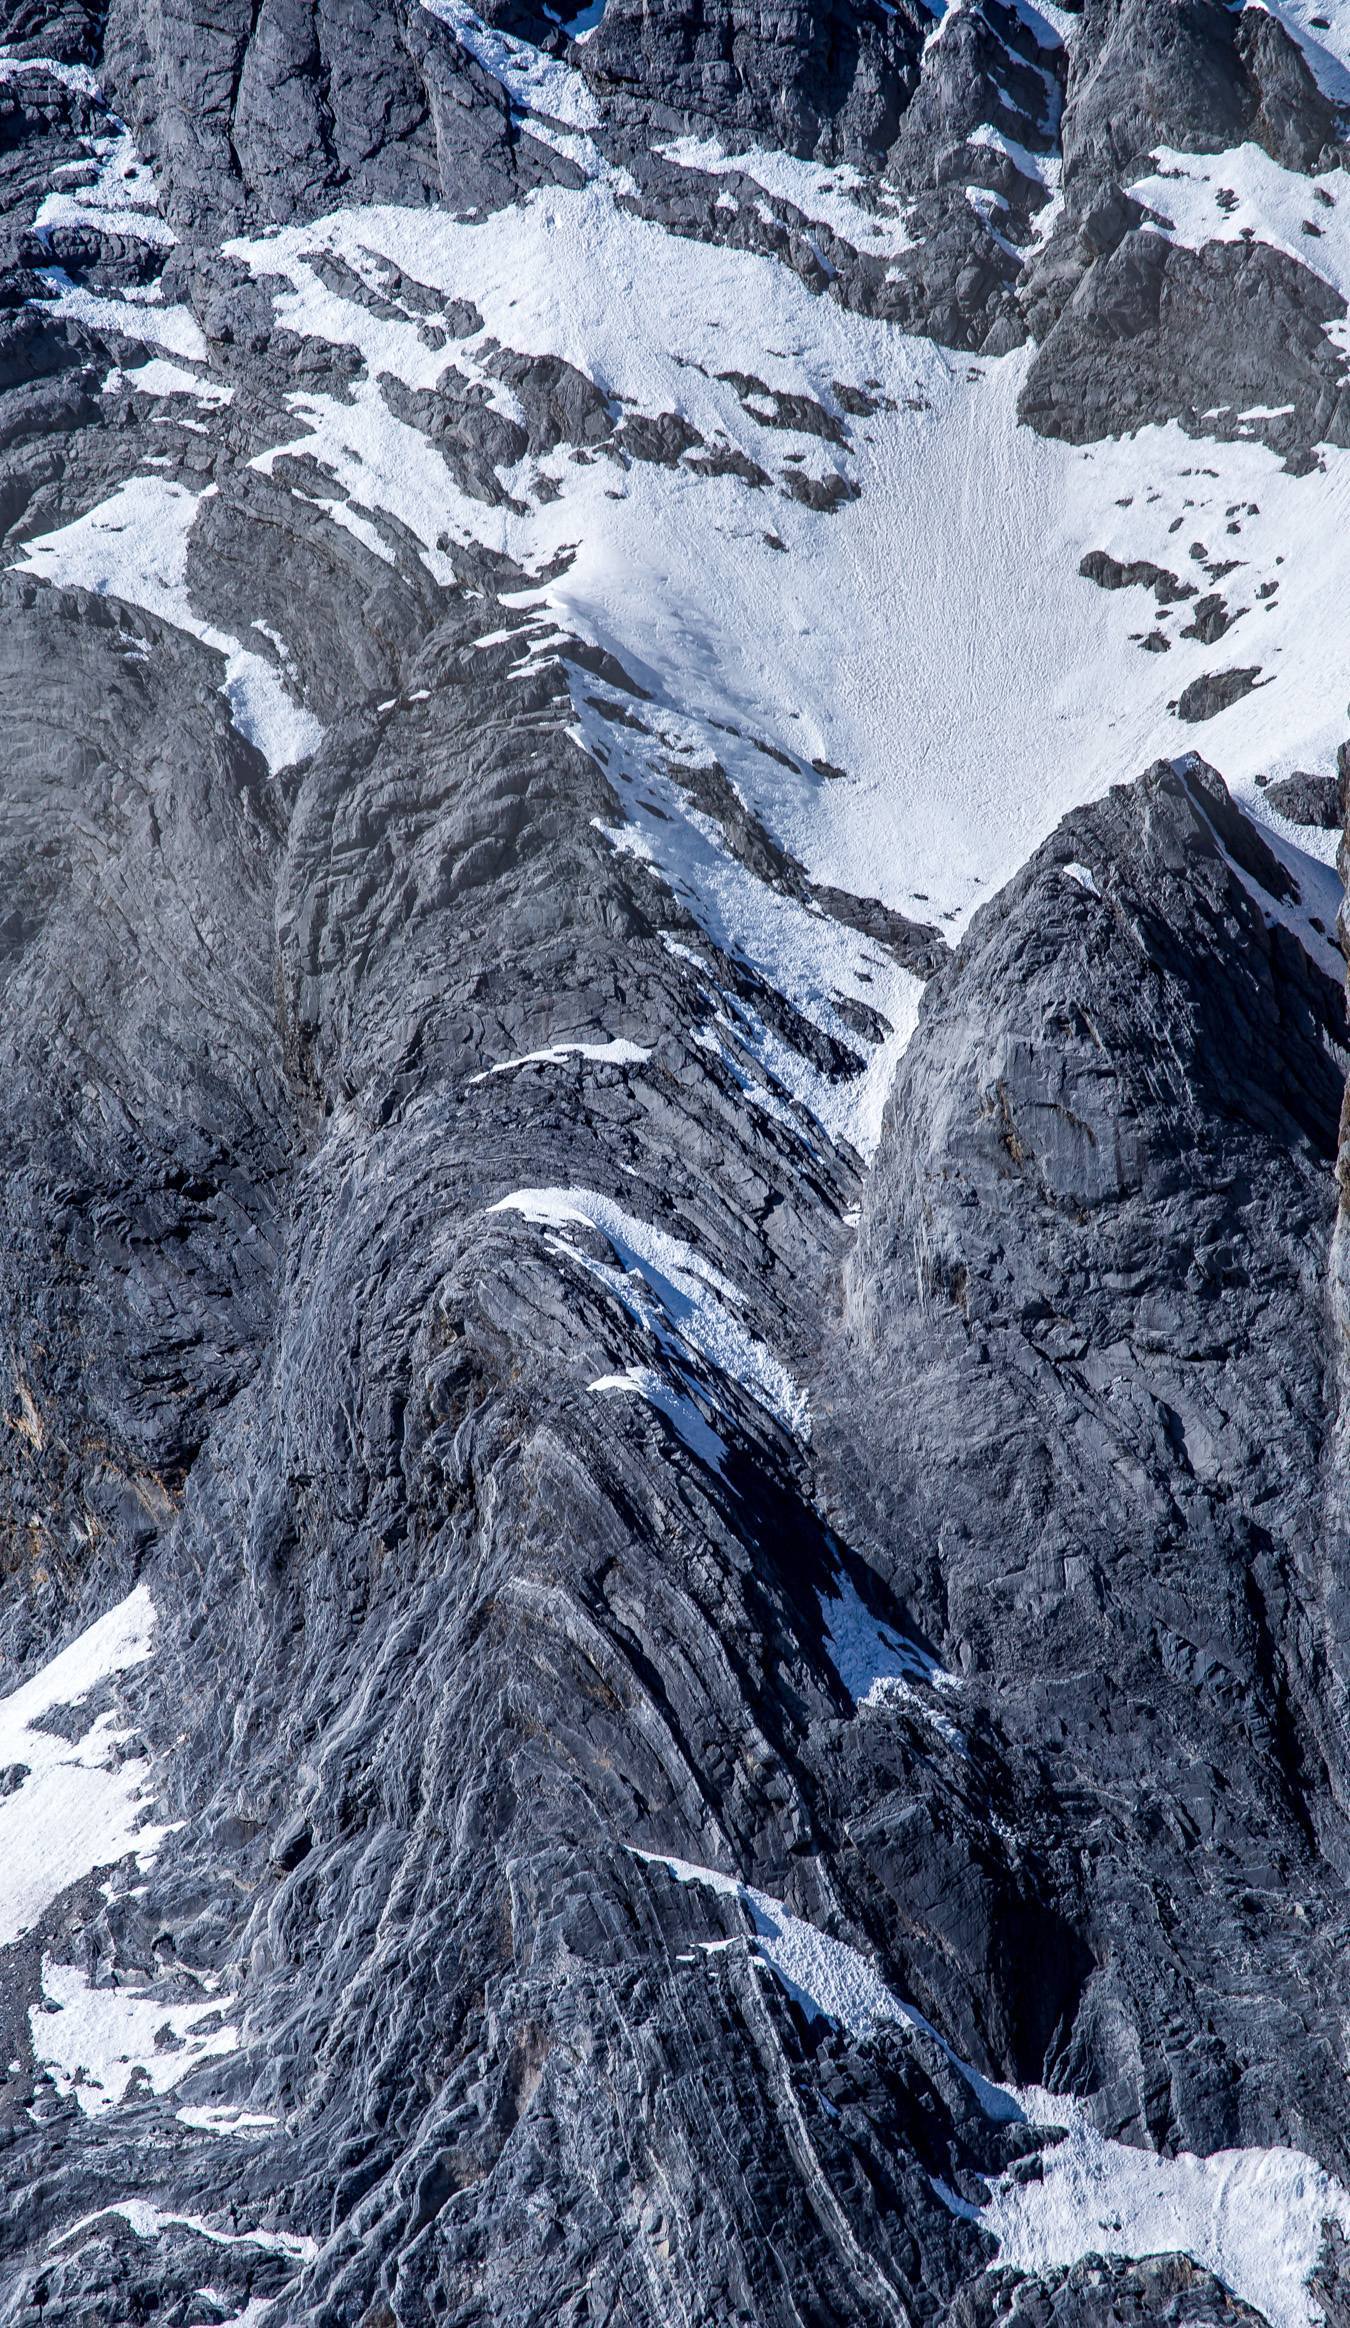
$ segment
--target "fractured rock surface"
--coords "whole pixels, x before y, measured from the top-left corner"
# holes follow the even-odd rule
[[[16,2328],[421,2328],[425,2322],[1249,2323],[1308,2328],[1347,2311],[1344,1272],[1336,1172],[1347,1036],[1330,835],[1343,794],[1347,30],[1341,17],[1196,0],[1090,0],[1086,9],[622,0],[577,14],[518,0],[19,3],[0,21],[0,1003],[4,1396],[0,1744],[0,2319]]]

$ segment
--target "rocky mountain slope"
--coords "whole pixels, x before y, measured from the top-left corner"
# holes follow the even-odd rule
[[[1348,1065],[1335,855],[1350,754],[1350,0],[950,0],[599,0],[581,12],[492,0],[0,0],[0,975],[0,1515],[0,2319],[11,2328],[611,2328],[1046,2328],[1350,2321],[1350,1642],[1337,1126]]]

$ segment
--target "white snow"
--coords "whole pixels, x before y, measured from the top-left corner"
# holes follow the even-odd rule
[[[1060,159],[1056,153],[1045,153],[1029,148],[992,124],[982,123],[972,132],[969,142],[974,145],[987,147],[1001,154],[1030,182],[1040,184],[1051,196],[1059,190],[1061,173]]]
[[[1065,864],[1062,869],[1063,875],[1092,896],[1100,898],[1101,892],[1095,876],[1090,868],[1076,861],[1072,861]]]
[[[678,1391],[651,1367],[632,1366],[622,1372],[601,1377],[588,1384],[592,1393],[638,1396],[663,1414],[692,1453],[711,1468],[721,1471],[727,1454],[725,1442],[707,1422],[687,1392]]]
[[[46,196],[35,213],[33,227],[38,234],[59,226],[92,226],[166,249],[178,240],[174,232],[158,212],[158,196],[152,173],[140,156],[129,133],[118,123],[111,134],[91,141],[91,165],[80,174],[84,182],[55,190]]]
[[[879,1138],[883,1109],[898,1058],[916,1023],[921,982],[877,942],[769,885],[731,854],[716,818],[694,807],[679,779],[680,767],[738,759],[718,731],[648,707],[641,716],[645,735],[625,699],[576,670],[572,688],[579,715],[579,737],[601,760],[626,816],[619,827],[603,827],[615,845],[647,863],[721,949],[748,962],[809,1021],[864,1060],[861,1074],[835,1081],[775,1032],[742,1010],[742,1034],[775,1088],[791,1094],[820,1123],[870,1159]],[[844,996],[879,1014],[891,1032],[874,1044],[836,1006]],[[615,707],[626,714],[622,725],[611,721]]]
[[[62,63],[49,58],[35,57],[18,58],[10,55],[7,46],[0,48],[0,80],[40,74],[50,76],[73,90],[88,97],[95,98],[100,94],[95,76],[90,68],[83,65]]]
[[[1081,15],[1056,5],[1054,0],[1013,0],[1014,11],[1032,31],[1043,49],[1071,46],[1081,25]]]
[[[222,2246],[251,2246],[298,2261],[310,2261],[318,2252],[318,2242],[312,2237],[260,2228],[224,2231],[213,2227],[203,2218],[182,2212],[162,2210],[149,2201],[128,2199],[110,2204],[78,2220],[52,2244],[61,2245],[111,2216],[124,2219],[137,2237],[148,2241],[182,2229]]]
[[[558,1065],[575,1056],[588,1061],[619,1066],[637,1066],[649,1061],[652,1047],[639,1045],[626,1038],[613,1038],[600,1042],[564,1041],[499,1062],[469,1078],[471,1086],[526,1065]]]
[[[999,2241],[998,2263],[1040,2275],[1090,2254],[1136,2258],[1175,2251],[1188,2255],[1277,2328],[1314,2328],[1323,2316],[1307,2284],[1321,2254],[1323,2221],[1332,2220],[1350,2232],[1350,2193],[1304,2154],[1287,2148],[1232,2150],[1201,2157],[1186,2153],[1168,2158],[1102,2137],[1064,2097],[1041,2096],[1032,2122],[1069,2122],[1065,2139],[1043,2150],[1041,2180],[1019,2181],[1013,2172],[993,2184],[991,2200],[977,2218]]]
[[[1329,934],[1335,930],[1342,893],[1338,877],[1333,868],[1311,862],[1281,839],[1279,827],[1287,834],[1302,830],[1277,817],[1265,837],[1278,859],[1285,863],[1300,885],[1297,903],[1277,898],[1258,883],[1232,855],[1209,818],[1212,835],[1234,876],[1263,914],[1268,926],[1279,923],[1289,930],[1328,977],[1341,984],[1346,974],[1345,962]]]
[[[932,1700],[931,1690],[959,1690],[959,1682],[932,1656],[872,1615],[849,1577],[841,1571],[831,1592],[822,1599],[826,1649],[843,1685],[859,1711],[899,1704],[929,1720],[955,1749],[964,1751],[964,1739]]]
[[[1082,21],[1079,13],[1057,6],[1054,0],[1011,0],[1013,11],[1032,31],[1040,47],[1045,50],[1071,46]],[[937,42],[968,0],[934,0],[938,11],[938,22],[926,36],[924,53]],[[998,27],[986,18],[988,29],[998,35]]]
[[[806,1069],[794,1079],[795,1056],[790,1047],[737,997],[711,984],[707,994],[721,998],[711,1023],[693,1029],[690,1040],[721,1064],[751,1105],[814,1145],[802,1115],[811,1116],[805,1089]]]
[[[1191,249],[1252,238],[1282,252],[1329,283],[1343,298],[1350,296],[1350,187],[1339,167],[1311,177],[1282,167],[1253,142],[1215,154],[1194,154],[1163,147],[1154,155],[1155,171],[1131,185],[1130,194],[1158,217],[1168,238]],[[1331,325],[1327,335],[1343,346],[1345,325]]]
[[[916,246],[905,222],[905,206],[850,165],[825,166],[776,151],[756,148],[730,154],[717,139],[686,136],[654,150],[678,166],[719,176],[738,174],[746,177],[770,195],[788,202],[807,219],[825,226],[856,249],[893,260]]]
[[[1025,2114],[1014,2090],[996,2086],[963,2061],[916,2008],[897,1997],[861,1953],[786,1910],[780,1901],[735,1877],[676,1857],[628,1846],[633,1855],[648,1864],[663,1867],[681,1884],[704,1886],[739,1902],[750,1917],[756,1953],[771,1969],[807,2015],[835,2021],[863,2042],[887,2022],[906,2027],[934,2045],[970,2086],[985,2113],[996,2122],[1019,2121]]]
[[[179,2122],[193,2129],[244,2139],[259,2139],[280,2123],[272,2114],[225,2107],[204,2105],[180,2108],[174,2115]]]
[[[253,465],[270,477],[278,461],[303,455],[334,478],[352,502],[395,521],[423,545],[422,559],[433,579],[446,584],[454,578],[454,562],[438,545],[457,530],[463,539],[487,512],[456,488],[442,458],[415,427],[391,415],[377,386],[367,380],[354,383],[348,399],[292,393],[284,400],[302,424],[302,433],[256,457]],[[388,563],[396,563],[396,550],[371,527],[359,536]],[[333,514],[356,530],[352,517],[330,503]],[[442,368],[439,363],[423,367],[434,374]]]
[[[579,72],[528,43],[489,27],[460,0],[422,0],[422,5],[454,32],[461,45],[501,84],[521,111],[540,114],[569,128],[586,131],[600,126],[600,112],[587,82]]]
[[[741,1320],[741,1298],[732,1284],[685,1241],[625,1210],[610,1198],[590,1190],[534,1188],[513,1192],[488,1208],[490,1214],[514,1211],[533,1223],[563,1232],[549,1242],[553,1249],[577,1261],[610,1290],[636,1320],[686,1364],[695,1353],[745,1389],[790,1435],[805,1439],[809,1432],[809,1400],[783,1363]],[[578,1249],[565,1232],[580,1227],[596,1231],[611,1245],[619,1266],[603,1262]]]
[[[1137,774],[1155,757],[1199,745],[1259,816],[1256,776],[1331,764],[1345,709],[1326,681],[1343,653],[1340,608],[1350,596],[1350,456],[1329,447],[1322,467],[1295,478],[1259,443],[1192,440],[1173,424],[1082,449],[1035,436],[1015,420],[1026,352],[972,364],[811,294],[773,260],[668,234],[596,184],[540,192],[485,225],[384,208],[356,210],[230,248],[260,275],[275,277],[278,322],[362,349],[368,372],[352,406],[297,397],[295,437],[368,522],[390,513],[410,528],[436,578],[451,577],[458,540],[482,541],[536,572],[572,544],[570,564],[523,595],[523,604],[621,659],[663,713],[696,727],[722,722],[720,759],[737,790],[814,877],[957,931],[979,901],[1007,879],[1071,806]],[[777,479],[793,451],[812,474],[846,473],[861,497],[826,515],[732,477],[558,453],[501,472],[523,515],[462,493],[434,449],[383,407],[377,374],[428,387],[448,365],[498,398],[482,337],[430,351],[417,325],[324,289],[306,256],[322,245],[377,282],[382,253],[432,288],[477,302],[490,340],[529,354],[561,354],[636,412],[682,411],[711,446],[736,446]],[[1211,586],[1192,544],[1240,564],[1221,586],[1238,620],[1218,648],[1181,637],[1186,609],[1159,610],[1145,592],[1104,592],[1077,574],[1086,549],[1155,561],[1202,590]],[[720,375],[736,369],[834,408],[833,382],[876,385],[895,407],[850,422],[847,450],[767,426]],[[1237,661],[1258,662],[1268,682],[1201,728],[1184,727],[1168,708],[1192,677]],[[1145,655],[1138,640],[1160,627],[1171,652]],[[817,758],[844,769],[843,780],[817,776]],[[764,740],[793,763],[765,760]]]
[[[156,346],[187,361],[205,364],[208,359],[207,342],[191,311],[186,306],[163,303],[155,286],[136,297],[130,292],[119,298],[75,285],[59,267],[37,270],[52,296],[44,305],[47,313],[69,318],[95,329]]]
[[[81,1702],[100,1682],[146,1661],[151,1654],[155,1612],[147,1589],[140,1586],[61,1651],[33,1677],[0,1700],[0,1755],[13,1759],[8,1750],[19,1730],[26,1730],[47,1712]]]
[[[241,2310],[234,2311],[213,2324],[213,2328],[259,2328],[272,2310],[277,2298],[251,2298]],[[207,2286],[196,2291],[199,2296],[216,2305],[223,2314],[227,2304],[233,2300]]]
[[[1266,12],[1276,17],[1302,50],[1313,76],[1326,95],[1341,107],[1350,102],[1350,0],[1247,0],[1247,6],[1264,6]]]
[[[100,1683],[148,1659],[155,1614],[148,1592],[140,1586],[0,1704],[0,1769],[22,1766],[28,1775],[0,1804],[0,1947],[25,1935],[68,1886],[132,1853],[145,1866],[168,1830],[147,1823],[149,1760],[121,1756],[131,1734],[105,1712],[74,1742],[42,1726],[42,1717],[56,1709],[80,1704]]]
[[[134,476],[105,500],[69,525],[25,542],[15,567],[64,587],[81,587],[143,609],[195,637],[224,658],[223,688],[235,727],[259,750],[273,774],[310,754],[322,738],[318,722],[296,702],[271,663],[194,613],[187,586],[188,540],[203,502],[215,491],[212,486],[197,495],[181,484],[161,476]]]
[[[29,2021],[34,2058],[51,2069],[58,2092],[73,2093],[83,2113],[93,2118],[121,2103],[138,2072],[156,2094],[167,2092],[204,2061],[237,2049],[238,2030],[222,2023],[222,2008],[218,1999],[184,2005],[164,2004],[133,1988],[93,1988],[79,1967],[44,1960],[42,1975],[43,2002],[30,2008]]]
[[[165,358],[152,358],[131,369],[115,368],[104,383],[103,393],[107,394],[122,386],[147,394],[157,396],[188,395],[206,406],[219,407],[233,400],[234,392],[232,387],[186,369]]]

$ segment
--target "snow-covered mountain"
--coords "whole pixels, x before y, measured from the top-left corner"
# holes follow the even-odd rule
[[[581,12],[485,0],[0,0],[0,972],[3,1653],[0,1762],[0,2320],[17,2328],[611,2328],[1050,2328],[1350,2321],[1350,1553],[1340,1381],[1350,1312],[1334,1175],[1348,1050],[1335,861],[1350,762],[1350,0],[951,0],[597,0]]]

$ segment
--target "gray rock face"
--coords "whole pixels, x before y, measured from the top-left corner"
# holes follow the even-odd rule
[[[1218,152],[1252,139],[1288,168],[1310,170],[1336,135],[1335,115],[1282,22],[1255,11],[1234,15],[1213,0],[1128,0],[1126,5],[1091,6],[1084,12],[1082,38],[1074,45],[1072,81],[1065,109],[1063,139],[1067,182],[1118,180],[1162,147]]]
[[[1206,673],[1183,689],[1177,703],[1177,716],[1191,725],[1213,718],[1251,692],[1260,683],[1260,666],[1236,666],[1225,670]]]
[[[1347,425],[1344,384],[1332,359],[1328,328],[1345,313],[1341,296],[1285,255],[1263,244],[1209,244],[1199,252],[1177,250],[1152,231],[1135,228],[1081,275],[1070,301],[1049,326],[1028,374],[1021,410],[1029,424],[1083,442],[1173,416],[1196,430],[1204,413],[1227,434],[1251,408],[1270,412],[1261,432],[1279,451],[1306,462],[1310,443],[1342,441]]]
[[[1288,880],[1201,761],[1155,768],[1135,788],[1078,813],[991,907],[932,986],[893,1095],[836,1327],[829,1459],[841,1479],[831,1515],[874,1559],[913,1621],[968,1671],[1009,1763],[1015,1828],[1034,1832],[1044,1897],[1087,1942],[1092,1969],[1059,1995],[1054,2060],[1097,2096],[1106,2122],[1168,2149],[1305,2139],[1329,2158],[1345,2138],[1339,2074],[1318,2075],[1300,2041],[1288,2048],[1252,2000],[1251,1969],[1299,1927],[1300,2027],[1328,2031],[1337,2008],[1342,1720],[1327,1658],[1324,1473],[1331,1428],[1323,1306],[1342,1002],[1280,918]]]
[[[1189,428],[1225,426],[1223,414],[1269,404],[1268,440],[1283,453],[1302,455],[1317,441],[1341,441],[1345,425],[1339,372],[1329,360],[1325,327],[1344,313],[1339,292],[1309,278],[1318,233],[1318,198],[1309,190],[1309,267],[1259,241],[1212,242],[1196,253],[1176,246],[1128,199],[1128,188],[1161,147],[1204,155],[1252,143],[1289,170],[1318,176],[1327,202],[1343,150],[1340,120],[1282,22],[1254,8],[1233,13],[1207,0],[1181,6],[1132,4],[1089,9],[1071,55],[1063,118],[1064,214],[1028,272],[1022,302],[1039,346],[1028,376],[1022,411],[1032,424],[1080,441],[1174,415]]]
[[[742,9],[732,0],[681,0],[679,5],[654,5],[652,0],[609,0],[598,27],[581,52],[584,70],[615,121],[635,124],[646,141],[653,129],[716,131],[736,142],[759,141],[822,160],[880,160],[895,139],[902,113],[916,86],[928,12],[906,0],[885,8],[876,0],[825,0],[819,7],[781,0],[755,10]]]
[[[105,60],[109,87],[166,189],[170,217],[206,229],[252,214],[275,220],[315,214],[339,199],[476,202],[492,208],[539,179],[540,159],[522,159],[502,91],[435,16],[416,4],[361,9],[341,0],[311,9],[280,1],[256,10],[239,1],[201,13],[171,3],[156,8],[113,0],[107,27]]]
[[[899,879],[884,785],[864,851],[832,847],[858,794],[806,689],[822,566],[861,598],[922,549],[904,501],[944,384],[1012,364],[997,479],[1011,501],[1143,422],[1253,437],[1309,476],[1343,437],[1339,292],[1259,235],[1189,248],[1131,193],[1162,146],[1201,156],[1249,141],[1334,210],[1339,117],[1274,16],[1119,0],[1055,28],[1034,9],[611,1],[598,24],[517,0],[425,7],[21,0],[0,21],[0,1347],[1,1648],[0,1825],[0,2320],[9,2328],[508,2328],[697,2322],[1313,2328],[1346,2312],[1344,1463],[1336,1132],[1349,1038],[1320,868],[1260,831],[1205,762],[1172,756],[1061,818],[1006,794],[1022,866],[973,918]],[[1071,524],[1045,502],[1082,632],[1145,615],[1152,696],[1101,704],[1102,742],[1203,719],[1223,765],[1246,700],[1282,674],[1262,613],[1291,581],[1247,500],[1144,557],[1125,518],[1153,472]],[[726,638],[662,597],[674,533],[604,532],[638,487],[742,587],[730,542],[770,548],[773,586],[744,585],[736,717],[710,710]],[[728,350],[619,391],[637,248],[706,259],[693,293]],[[552,342],[513,225],[591,204],[593,240]],[[887,741],[920,844],[932,732],[912,688]],[[505,275],[445,286],[432,250],[447,218],[478,222]],[[907,642],[874,625],[871,670],[845,631],[829,689],[875,694]],[[610,558],[650,595],[635,647],[594,616]],[[807,299],[845,352],[785,386]],[[971,632],[953,649],[952,717],[989,702]],[[732,315],[724,254],[756,254],[762,308]],[[1326,819],[1328,777],[1294,776],[1265,797]],[[811,716],[771,729],[753,692],[761,669]],[[960,513],[972,596],[999,551]],[[1049,753],[1063,673],[1034,664]],[[1223,2220],[1206,2175],[1232,2149],[1235,2200]],[[863,1093],[891,1089],[870,1169]],[[869,576],[877,475],[894,526]],[[974,428],[945,486],[960,501],[981,450]],[[1238,2237],[1272,2224],[1276,2280]]]
[[[1267,799],[1279,813],[1293,823],[1337,832],[1343,823],[1343,807],[1340,783],[1338,777],[1297,770],[1293,775],[1267,787]]]

